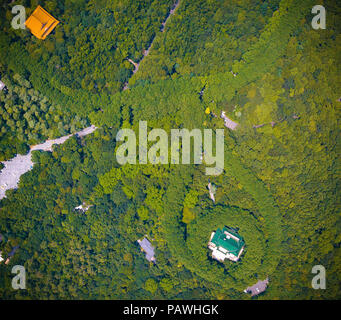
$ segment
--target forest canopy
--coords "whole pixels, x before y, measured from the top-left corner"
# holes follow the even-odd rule
[[[313,0],[240,1],[230,0],[204,1],[181,0],[115,1],[108,0],[50,1],[28,1],[2,4],[1,21],[7,21],[0,33],[0,75],[7,88],[0,92],[0,161],[9,160],[16,154],[25,154],[33,144],[75,132],[92,124],[98,128],[85,138],[75,135],[62,144],[54,146],[52,152],[32,151],[33,169],[22,175],[17,189],[6,190],[6,198],[0,199],[0,252],[6,258],[15,246],[19,247],[8,264],[0,263],[0,295],[6,299],[251,299],[243,290],[260,280],[269,279],[268,290],[254,299],[340,299],[340,261],[341,222],[338,201],[338,168],[340,103],[340,6],[331,0],[322,1],[327,13],[327,28],[316,30],[311,27]],[[114,155],[117,148],[116,134],[122,127],[137,131],[141,120],[148,122],[148,129],[161,128],[168,132],[173,128],[224,129],[224,173],[218,176],[205,176],[205,165],[120,165]],[[13,30],[10,26],[14,4],[24,4],[28,15],[40,4],[61,22],[44,41],[36,39],[28,30]],[[207,247],[211,232],[226,225],[237,229],[245,241],[245,251],[238,262],[213,260]],[[16,264],[25,266],[28,275],[27,290],[14,291],[11,286],[11,267]],[[314,290],[311,285],[313,265],[322,265],[326,268],[328,290]],[[136,242],[146,236],[155,248],[156,263],[148,261]],[[235,131],[227,128],[220,117],[222,110],[238,125]],[[209,196],[208,183],[214,184],[215,201]],[[140,63],[137,71],[128,59]],[[88,210],[75,209],[83,204]]]

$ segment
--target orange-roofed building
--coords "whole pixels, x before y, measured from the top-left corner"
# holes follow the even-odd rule
[[[48,34],[50,34],[57,25],[60,22],[52,16],[45,10],[40,6],[38,4],[38,6],[34,11],[31,16],[27,19],[25,23],[26,27],[30,30],[33,35],[40,39],[44,39],[46,38]]]

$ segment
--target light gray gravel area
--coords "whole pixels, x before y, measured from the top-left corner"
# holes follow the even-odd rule
[[[29,153],[25,155],[17,155],[12,159],[7,161],[3,161],[4,168],[0,172],[0,199],[6,197],[6,190],[11,189],[17,188],[20,180],[21,175],[29,171],[33,168],[32,155],[32,151],[37,150],[52,151],[52,146],[56,144],[60,144],[64,143],[68,139],[74,134],[72,134],[51,140],[48,140],[42,144],[36,145],[31,147]],[[82,137],[87,135],[98,129],[93,125],[75,133],[75,135]]]

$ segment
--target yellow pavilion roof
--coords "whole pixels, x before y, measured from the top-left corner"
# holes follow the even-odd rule
[[[38,6],[34,11],[31,16],[27,19],[25,23],[26,27],[30,30],[33,35],[40,39],[44,39],[46,38],[48,34],[50,34],[57,25],[60,22],[56,19],[40,6],[38,4]]]

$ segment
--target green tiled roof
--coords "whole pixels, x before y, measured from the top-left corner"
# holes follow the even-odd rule
[[[244,245],[245,243],[242,237],[234,230],[232,228],[224,227],[222,230],[218,228],[213,237],[211,241],[213,243],[218,247],[221,247],[225,249],[230,253],[235,254],[233,255],[237,256]],[[223,233],[226,231],[232,235],[239,239],[239,241],[231,237],[229,238]]]

